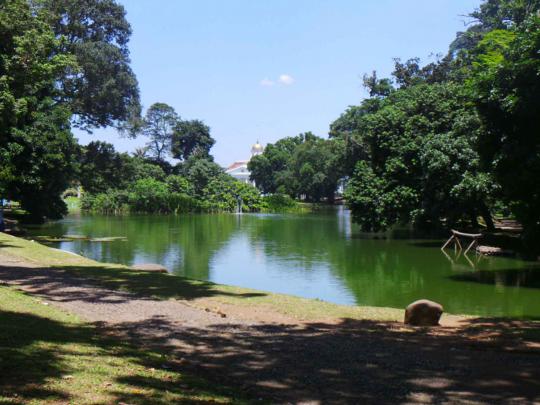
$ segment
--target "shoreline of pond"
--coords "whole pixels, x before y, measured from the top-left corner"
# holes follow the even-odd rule
[[[403,322],[404,308],[336,304],[318,299],[300,297],[293,295],[277,293],[189,278],[175,275],[136,271],[125,265],[99,262],[74,253],[47,246],[41,243],[0,232],[0,249],[9,255],[33,262],[44,268],[53,268],[96,280],[113,289],[134,291],[139,294],[155,296],[164,299],[197,300],[189,290],[191,285],[196,291],[202,286],[211,292],[207,300],[209,305],[211,304],[242,307],[247,310],[256,307],[272,311],[300,322],[315,320],[334,320],[346,318],[387,322]],[[441,324],[453,324],[457,321],[477,317],[474,315],[444,313]],[[179,291],[174,291],[174,285],[179,286]],[[235,298],[236,295],[249,298]],[[449,323],[444,320],[449,319]]]
[[[403,325],[403,310],[389,308],[347,307],[319,301],[187,279],[173,275],[132,271],[125,266],[102,263],[0,232],[0,299],[0,309],[6,314],[22,321],[8,323],[8,332],[25,342],[37,332],[43,341],[43,332],[31,331],[25,319],[51,324],[49,318],[57,314],[81,320],[76,325],[53,324],[61,334],[53,338],[58,352],[67,347],[75,360],[85,345],[99,345],[105,338],[130,347],[129,358],[125,351],[105,352],[96,349],[92,354],[115,366],[113,371],[106,370],[106,381],[98,385],[116,389],[123,380],[114,378],[119,372],[140,375],[150,374],[160,388],[174,389],[165,382],[175,380],[173,373],[190,374],[202,381],[189,393],[231,397],[231,403],[243,403],[238,399],[267,399],[272,402],[290,402],[301,396],[319,399],[324,402],[344,391],[351,398],[363,398],[367,392],[379,398],[387,387],[398,387],[394,397],[403,398],[403,389],[416,393],[419,385],[411,378],[420,374],[431,395],[440,382],[453,381],[460,394],[453,399],[463,399],[462,393],[479,398],[493,398],[493,385],[470,383],[470,375],[489,381],[508,381],[499,397],[509,398],[508,387],[513,387],[512,398],[536,395],[540,322],[501,320],[495,318],[443,315],[440,326],[428,328]],[[60,371],[51,381],[64,386],[104,370],[97,360],[58,366]],[[142,368],[135,368],[128,362],[136,355],[135,361],[145,353],[154,354],[154,363],[142,362]],[[32,364],[40,364],[49,359],[32,355]],[[454,366],[457,357],[467,360],[466,367]],[[519,372],[506,365],[520,364]],[[78,332],[76,341],[66,331]],[[328,396],[320,391],[321,384],[325,384]],[[329,370],[341,377],[329,379]],[[78,385],[69,392],[79,396]],[[131,378],[128,383],[147,380]],[[358,384],[357,375],[362,375],[362,385]],[[447,395],[443,385],[439,395]],[[82,327],[89,333],[81,336]],[[278,382],[272,385],[266,384],[269,380]],[[58,347],[58,339],[66,344]],[[7,342],[14,346],[15,338]]]
[[[145,294],[151,291],[164,290],[165,298],[188,299],[193,298],[188,286],[193,285],[197,288],[201,285],[215,291],[209,301],[202,304],[214,305],[237,306],[249,308],[260,306],[264,310],[268,310],[301,322],[325,319],[325,322],[340,319],[366,320],[396,323],[403,323],[404,308],[363,305],[344,305],[318,299],[254,289],[179,276],[169,273],[157,273],[133,270],[130,266],[97,261],[72,252],[51,247],[34,240],[30,240],[0,232],[0,248],[12,255],[38,263],[44,267],[59,268],[70,271],[84,277],[99,278],[104,276],[105,286],[122,289],[127,288]],[[441,319],[441,326],[455,326],[461,322],[476,318],[513,320],[537,322],[537,319],[506,316],[487,316],[463,313],[449,313],[445,311]],[[171,279],[182,280],[180,291],[174,292],[174,282],[168,284]],[[253,295],[249,299],[231,299],[235,294],[239,296]],[[120,283],[110,282],[115,276],[119,277]],[[104,272],[114,272],[113,276]],[[157,298],[164,298],[158,293]]]
[[[535,287],[539,274],[536,264],[509,258],[483,258],[473,255],[471,263],[449,251],[444,254],[440,251],[441,241],[420,239],[406,232],[393,238],[367,237],[351,224],[348,211],[341,209],[319,214],[246,214],[150,215],[111,216],[97,215],[70,215],[64,220],[29,229],[26,238],[43,239],[42,235],[48,235],[50,246],[73,252],[101,262],[131,265],[143,263],[159,263],[176,275],[192,279],[320,300],[348,306],[403,308],[420,297],[441,303],[448,313],[521,319],[539,319],[540,315],[536,304],[540,298]],[[62,241],[65,235],[77,235],[77,240]],[[122,236],[122,240],[110,240],[112,236]]]

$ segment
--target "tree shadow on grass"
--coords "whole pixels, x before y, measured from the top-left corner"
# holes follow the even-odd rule
[[[515,335],[510,338],[505,331],[517,325],[492,324],[493,332],[488,343],[478,334],[488,320],[461,326],[457,329],[439,328],[431,330],[406,329],[397,324],[344,319],[338,324],[316,323],[293,325],[264,324],[247,326],[243,325],[219,324],[205,328],[182,327],[161,317],[140,322],[120,324],[114,331],[147,346],[157,345],[167,350],[176,367],[182,370],[195,371],[209,380],[240,388],[244,391],[280,403],[292,402],[339,403],[431,403],[473,401],[481,403],[503,403],[515,400],[521,403],[532,403],[540,399],[540,351],[528,348],[526,354],[519,351],[524,342]],[[530,331],[540,331],[540,323],[529,323]]]
[[[120,303],[129,301],[135,297],[139,299],[172,299],[191,300],[199,298],[222,296],[245,298],[265,296],[265,293],[253,292],[239,292],[227,291],[215,284],[209,282],[187,279],[182,277],[165,274],[139,272],[124,268],[96,266],[57,266],[53,268],[45,267],[24,267],[0,265],[0,279],[9,283],[31,288],[31,292],[49,297],[53,300],[62,302],[71,301],[83,301],[107,303]]]
[[[173,377],[170,384],[157,376],[121,373],[115,377],[115,384],[132,387],[131,391],[111,389],[112,394],[120,402],[171,403],[168,392],[195,391],[219,392],[214,386],[202,381],[211,381],[217,386],[228,386],[251,397],[268,398],[276,402],[366,403],[437,402],[460,402],[471,400],[483,403],[532,403],[540,399],[540,323],[476,318],[453,328],[417,329],[403,328],[401,324],[344,319],[337,323],[303,323],[295,325],[218,323],[208,326],[189,326],[162,316],[110,326],[102,325],[99,329],[123,345],[106,344],[82,327],[69,327],[46,320],[46,324],[34,323],[24,315],[22,319],[5,319],[0,324],[18,325],[2,347],[13,345],[10,364],[22,359],[20,365],[31,365],[38,357],[45,359],[42,374],[29,374],[22,380],[25,386],[39,389],[47,375],[57,378],[69,368],[62,356],[46,347],[42,352],[30,353],[31,341],[76,343],[91,341],[106,352],[147,368],[171,367],[176,371],[205,378],[194,382],[184,377]],[[190,280],[164,275],[137,273],[122,269],[67,267],[56,269],[0,266],[0,278],[28,286],[36,286],[69,301],[70,292],[61,288],[79,284],[122,288],[133,293],[175,298],[184,297],[183,289],[198,288]],[[201,290],[186,293],[188,297],[223,295],[210,283],[201,282]],[[154,389],[151,399],[141,397],[140,390]],[[16,342],[18,334],[27,334],[26,342]],[[59,330],[51,335],[43,331],[58,326]],[[105,297],[92,297],[90,290],[86,299],[95,301]],[[163,353],[166,357],[149,357],[151,353]],[[21,325],[29,325],[31,330],[21,329]],[[56,398],[63,397],[59,391]]]
[[[210,385],[205,381],[196,377],[171,371],[166,375],[151,376],[152,371],[164,365],[158,352],[143,351],[117,339],[103,334],[92,324],[68,324],[52,319],[31,314],[0,310],[0,354],[0,404],[4,401],[17,404],[24,404],[34,401],[52,403],[73,403],[90,402],[116,403],[128,401],[133,404],[137,403],[168,404],[172,402],[193,403],[207,403],[207,398],[236,398],[231,391],[216,385]],[[103,377],[105,369],[102,362],[110,361],[111,356],[124,361],[121,366],[115,365],[114,370],[110,371],[110,383],[104,384],[98,379]],[[68,388],[75,380],[73,374],[82,373],[82,387],[73,391]],[[137,369],[133,366],[143,366],[144,373]],[[98,358],[93,364],[89,356]]]
[[[2,346],[0,360],[0,388],[1,396],[10,398],[16,403],[25,403],[30,400],[45,399],[58,401],[67,399],[68,395],[62,391],[43,387],[46,380],[52,378],[59,378],[70,371],[70,367],[62,358],[62,351],[57,349],[56,344],[81,341],[88,333],[87,328],[68,327],[61,323],[53,320],[29,314],[6,311],[0,311],[0,346]]]
[[[8,242],[0,241],[0,248],[20,248],[20,246],[14,245]]]
[[[189,279],[179,276],[168,274],[160,274],[145,272],[139,272],[124,268],[83,267],[63,266],[58,269],[76,272],[84,277],[91,277],[100,284],[115,289],[120,289],[143,296],[151,296],[159,298],[167,299],[171,298],[189,300],[200,298],[218,296],[227,296],[241,298],[249,298],[265,296],[266,294],[262,292],[238,292],[226,291],[216,284],[206,281]]]
[[[418,329],[402,328],[399,324],[345,319],[336,324],[316,323],[293,325],[268,324],[250,325],[215,325],[205,328],[184,327],[161,318],[112,326],[71,325],[35,315],[0,311],[0,343],[2,350],[0,369],[0,394],[14,402],[23,404],[32,401],[66,402],[76,400],[69,392],[46,387],[46,382],[73,372],[73,367],[65,357],[75,351],[74,345],[89,345],[96,355],[113,355],[150,370],[167,368],[172,374],[167,376],[136,373],[123,369],[113,375],[111,387],[101,388],[112,402],[166,404],[182,396],[182,403],[207,403],[201,395],[235,397],[229,390],[219,387],[228,386],[248,397],[268,399],[276,403],[318,401],[322,403],[344,403],[459,402],[468,400],[483,403],[533,403],[540,398],[540,349],[526,346],[540,343],[540,324],[534,322],[499,320],[481,318],[469,320],[455,328]]]
[[[490,347],[501,348],[507,351],[516,352],[524,352],[536,356],[540,356],[540,320],[536,319],[525,320],[521,320],[506,318],[495,318],[477,317],[464,321],[460,331],[472,344],[478,347]]]

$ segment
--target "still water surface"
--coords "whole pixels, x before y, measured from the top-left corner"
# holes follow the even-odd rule
[[[428,298],[442,303],[447,312],[499,316],[540,317],[540,267],[536,264],[509,258],[481,258],[469,253],[469,258],[457,257],[449,250],[446,256],[440,249],[441,241],[401,239],[372,239],[363,234],[351,223],[348,211],[341,208],[330,212],[304,215],[250,214],[236,215],[130,216],[71,215],[61,221],[48,224],[34,231],[36,235],[59,236],[73,234],[95,237],[125,236],[128,240],[102,243],[85,241],[62,242],[55,246],[96,260],[130,265],[143,262],[161,263],[176,274],[198,279],[324,300],[344,304],[402,307],[419,298]]]

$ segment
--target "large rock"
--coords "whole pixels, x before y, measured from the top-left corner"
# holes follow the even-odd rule
[[[439,325],[439,321],[443,311],[442,305],[426,299],[422,299],[409,304],[405,311],[405,324],[408,324],[416,326],[435,326]]]
[[[168,273],[167,269],[163,266],[158,264],[146,263],[142,263],[144,264],[136,264],[132,266],[131,267],[132,270],[143,271],[161,273]]]

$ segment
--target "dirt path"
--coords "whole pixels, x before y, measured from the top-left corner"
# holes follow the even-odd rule
[[[540,403],[540,352],[538,348],[539,328],[537,324],[524,322],[504,323],[488,319],[477,319],[456,327],[439,328],[427,331],[404,328],[396,323],[348,320],[299,323],[278,314],[256,315],[252,317],[245,310],[237,311],[230,305],[225,314],[199,307],[191,301],[160,300],[102,288],[90,279],[77,277],[68,271],[43,267],[0,252],[0,281],[42,297],[45,303],[62,308],[101,325],[105,332],[118,334],[140,346],[157,346],[169,353],[169,366],[190,371],[210,379],[236,387],[256,398],[261,397],[277,403],[513,403],[517,404]]]

